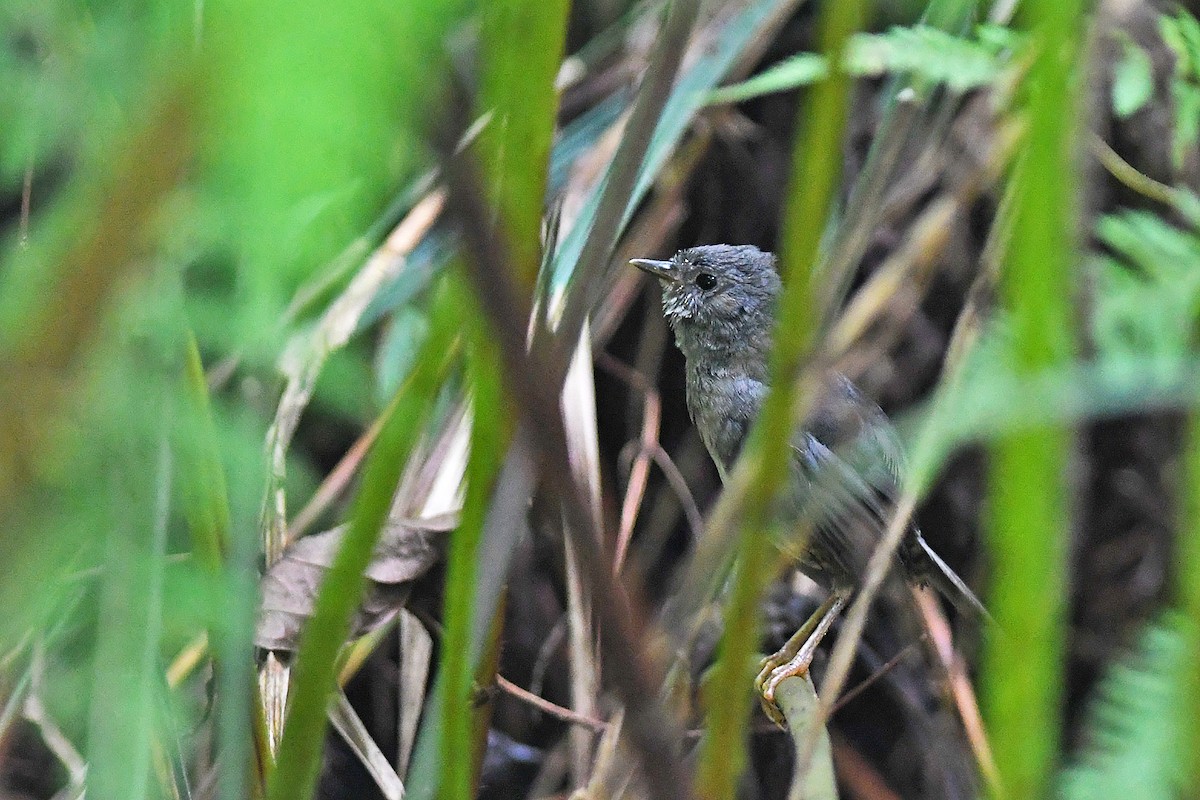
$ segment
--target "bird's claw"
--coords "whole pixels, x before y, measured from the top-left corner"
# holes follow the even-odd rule
[[[761,707],[766,715],[781,729],[786,729],[785,716],[775,700],[776,689],[786,678],[803,676],[808,672],[810,659],[806,660],[800,655],[786,646],[779,651],[762,659],[759,672],[755,679],[755,688],[759,695]]]

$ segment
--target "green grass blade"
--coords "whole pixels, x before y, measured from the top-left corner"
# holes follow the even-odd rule
[[[1200,418],[1193,412],[1187,454],[1186,510],[1177,540],[1179,564],[1178,574],[1179,602],[1183,611],[1181,626],[1184,632],[1184,663],[1191,667],[1180,672],[1180,679],[1184,682],[1179,695],[1181,700],[1176,710],[1180,723],[1178,727],[1181,737],[1177,752],[1182,753],[1185,760],[1182,771],[1184,779],[1182,797],[1200,797],[1200,669],[1195,668],[1200,662]]]
[[[826,60],[822,56],[812,53],[800,53],[785,60],[744,82],[720,88],[708,93],[706,100],[709,105],[728,103],[735,103],[774,93],[791,90],[810,85],[828,76],[828,68]]]
[[[472,628],[476,617],[491,617],[495,609],[476,605],[476,586],[480,565],[478,559],[488,508],[511,427],[499,372],[500,358],[482,325],[482,313],[465,290],[458,291],[459,305],[471,320],[471,346],[468,352],[468,372],[472,389],[472,420],[470,452],[466,472],[467,486],[460,525],[451,538],[443,610],[445,626],[441,650],[440,672],[444,677],[438,691],[442,711],[441,752],[441,786],[438,797],[463,800],[474,796],[473,780],[476,773],[475,733],[470,729],[475,715],[469,713],[477,659],[471,657]]]
[[[815,271],[821,234],[832,207],[840,169],[842,133],[845,126],[850,78],[841,68],[841,57],[848,37],[863,24],[864,2],[843,2],[826,6],[822,22],[822,47],[834,65],[829,77],[815,87],[809,101],[803,105],[801,132],[796,141],[781,252],[785,284],[771,365],[772,387],[748,446],[756,472],[748,495],[739,551],[740,559],[719,660],[711,683],[711,696],[722,700],[711,705],[701,752],[698,785],[708,798],[733,798],[737,779],[745,764],[745,743],[748,721],[746,702],[730,702],[730,698],[747,698],[747,665],[757,645],[758,600],[770,575],[770,511],[775,496],[789,472],[788,463],[796,394],[793,377],[813,344],[813,327],[804,322],[813,320],[817,301]]]
[[[482,5],[482,21],[485,62],[481,87],[482,110],[491,110],[494,115],[490,125],[481,132],[479,145],[490,180],[498,216],[507,235],[514,261],[524,284],[532,288],[540,261],[539,236],[558,99],[554,84],[564,50],[568,5],[565,0],[534,4],[517,0],[496,0]]]
[[[991,517],[990,535],[995,571],[989,605],[1002,632],[990,641],[986,652],[984,706],[1002,782],[1010,797],[1037,797],[1046,795],[1058,754],[1063,662],[1067,523],[1065,472],[1070,435],[1064,426],[1047,425],[1000,437],[993,447],[989,494]],[[1002,295],[1012,314],[1011,361],[1019,377],[1065,364],[1071,356],[1073,316],[1070,303],[1075,265],[1075,180],[1072,159],[1078,114],[1069,113],[1078,97],[1074,70],[1080,37],[1081,2],[1038,3],[1028,9],[1038,28],[1040,51],[1029,77],[1029,127],[1026,148],[1016,174],[1018,184],[1010,255],[1002,280]]]
[[[166,546],[169,522],[173,459],[163,423],[156,438],[150,431],[132,432],[126,440],[111,443],[115,460],[107,501],[111,504],[111,524],[104,552],[104,579],[99,602],[100,619],[107,621],[98,636],[88,738],[88,796],[105,800],[139,800],[149,793],[157,696],[162,679],[158,672]],[[169,404],[162,384],[138,399],[158,419],[169,420]],[[128,379],[148,380],[145,372],[125,364],[117,368]]]
[[[508,246],[518,278],[528,291],[533,287],[540,261],[539,235],[557,108],[557,94],[554,83],[564,50],[568,4],[563,0],[535,6],[515,0],[500,0],[485,5],[482,12],[484,69],[481,87],[481,111],[492,111],[491,123],[482,131],[478,145],[488,182],[490,208]],[[471,323],[471,345],[468,362],[473,411],[466,494],[461,522],[451,541],[444,599],[445,629],[435,702],[441,711],[442,726],[438,732],[440,772],[438,797],[471,798],[476,771],[478,731],[472,731],[471,695],[476,666],[472,638],[474,624],[495,615],[494,598],[477,596],[480,549],[488,508],[511,425],[501,387],[500,358],[484,329],[482,312],[464,287],[456,283],[458,303]]]
[[[316,603],[314,614],[303,632],[297,655],[288,716],[268,792],[270,800],[290,800],[312,797],[320,764],[327,706],[333,692],[337,655],[348,634],[351,618],[358,605],[365,581],[363,574],[389,509],[402,466],[417,440],[455,352],[456,310],[445,293],[436,298],[430,335],[408,383],[400,390],[404,395],[384,427],[364,467],[361,487],[356,498],[352,520],[341,548],[326,577]]]
[[[195,336],[188,330],[185,339],[183,393],[175,423],[181,493],[195,560],[205,575],[210,606],[209,647],[217,664],[216,675],[215,719],[224,757],[218,761],[218,796],[232,800],[247,797],[247,768],[252,762],[252,708],[245,700],[253,694],[253,665],[244,655],[253,649],[252,634],[258,602],[257,565],[259,550],[252,522],[258,515],[252,508],[256,501],[242,492],[236,538],[227,479],[219,447],[217,422],[214,418],[208,385]],[[236,463],[238,471],[250,470],[256,479],[262,467],[255,458],[244,458]]]
[[[215,448],[216,436],[205,373],[195,336],[188,330],[185,345],[185,398],[187,403],[176,424],[192,426],[181,432],[179,448],[185,498],[185,510],[192,539],[192,553],[201,567],[211,574],[216,574],[221,568],[228,541],[230,520],[225,476]]]

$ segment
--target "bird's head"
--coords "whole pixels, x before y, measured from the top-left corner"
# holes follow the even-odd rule
[[[774,256],[753,246],[707,245],[678,251],[669,261],[634,259],[630,263],[659,279],[663,290],[663,315],[675,330],[677,341],[686,354],[695,347],[727,346],[740,341],[747,343],[769,335],[780,284]]]

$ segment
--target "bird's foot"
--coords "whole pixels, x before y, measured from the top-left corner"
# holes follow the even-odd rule
[[[847,595],[840,592],[833,592],[779,651],[763,659],[760,663],[760,669],[755,681],[755,687],[759,694],[762,707],[767,716],[781,728],[785,728],[785,717],[774,699],[779,685],[787,678],[804,676],[808,671],[820,643],[828,631],[833,621],[846,603]]]
[[[755,688],[759,695],[761,707],[766,715],[780,728],[785,728],[785,718],[775,699],[776,690],[782,681],[790,677],[801,677],[807,673],[812,659],[812,651],[807,648],[800,648],[800,653],[794,648],[789,648],[790,642],[775,653],[762,659],[759,672],[755,679]]]

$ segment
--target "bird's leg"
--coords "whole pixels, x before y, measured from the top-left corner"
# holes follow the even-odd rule
[[[844,607],[848,598],[845,591],[833,591],[777,653],[763,659],[760,671],[755,680],[755,686],[760,694],[760,699],[764,712],[780,727],[784,726],[783,715],[775,702],[775,693],[778,686],[785,678],[804,675],[808,670],[817,648],[831,626],[833,621]]]

